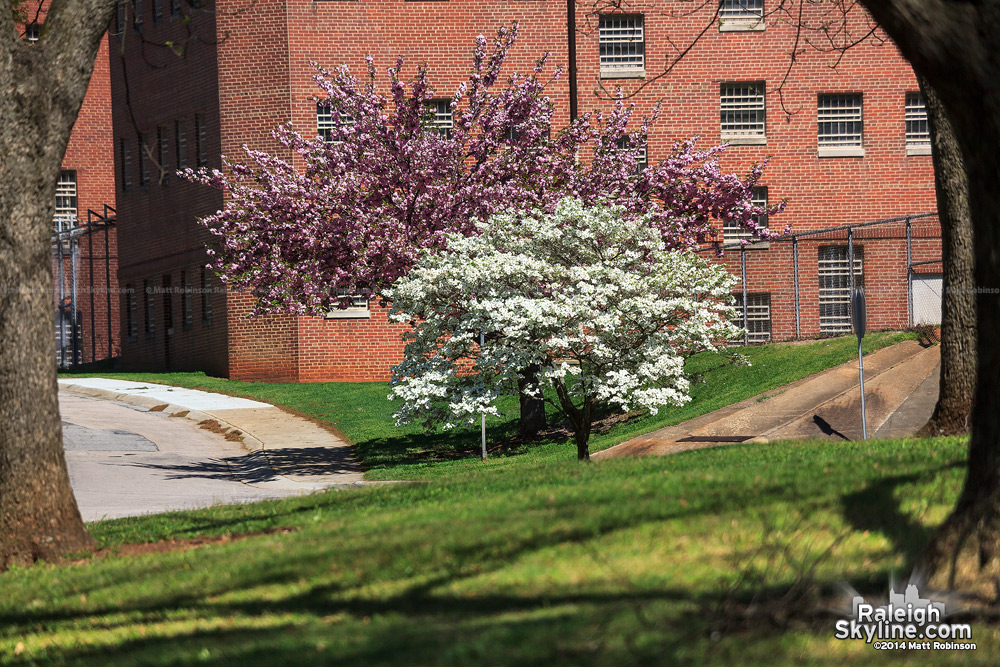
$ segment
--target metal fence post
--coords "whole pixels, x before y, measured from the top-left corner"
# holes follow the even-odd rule
[[[743,309],[742,316],[744,332],[744,345],[748,345],[749,341],[748,324],[748,296],[747,281],[746,258],[746,246],[741,244],[741,262],[742,282],[743,304]]]
[[[905,221],[906,229],[907,288],[908,322],[908,326],[913,326],[914,322],[912,281],[913,275],[912,265],[911,218],[907,217]]]
[[[849,226],[847,230],[848,232],[848,260],[849,284],[850,294],[853,294],[855,288],[854,271],[854,256],[853,233],[853,228]]]
[[[798,237],[793,235],[792,237],[793,251],[794,290],[795,308],[795,326],[796,338],[801,338],[800,313],[799,273],[798,268]]]

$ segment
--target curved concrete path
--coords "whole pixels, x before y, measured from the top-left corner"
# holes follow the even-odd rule
[[[67,462],[84,520],[125,516],[294,495],[334,487],[345,488],[363,484],[363,475],[348,443],[313,423],[265,403],[213,393],[154,384],[99,378],[59,379]]]
[[[669,454],[694,449],[738,443],[818,438],[836,440],[857,440],[862,438],[858,362],[854,360],[689,421],[646,434],[597,453],[591,458]],[[940,346],[925,347],[913,340],[898,344],[864,356],[866,413],[869,438],[888,438],[912,435],[930,419],[937,398],[940,357]]]

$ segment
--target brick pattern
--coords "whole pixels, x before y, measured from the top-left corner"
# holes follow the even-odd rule
[[[509,69],[527,71],[541,52],[551,50],[551,64],[567,65],[565,3],[542,0],[416,2],[405,0],[359,0],[352,2],[306,2],[302,0],[261,0],[249,12],[233,0],[219,0],[215,12],[194,12],[190,26],[205,39],[192,41],[183,61],[166,52],[153,55],[155,64],[171,63],[158,71],[144,66],[134,38],[125,48],[133,108],[143,127],[133,128],[126,118],[122,59],[111,56],[115,137],[155,136],[162,125],[171,136],[176,119],[186,120],[188,163],[194,165],[194,114],[205,118],[208,165],[218,167],[220,153],[238,157],[242,143],[267,150],[279,150],[269,132],[289,119],[306,134],[317,132],[311,60],[332,68],[345,61],[363,80],[365,52],[373,54],[381,76],[400,54],[407,58],[406,78],[418,63],[428,62],[438,97],[447,97],[467,75],[473,39],[517,18],[522,33]],[[720,142],[720,87],[725,82],[764,82],[766,87],[766,144],[732,145],[722,159],[723,168],[744,173],[751,163],[771,157],[764,180],[771,203],[789,197],[788,211],[771,219],[772,228],[788,224],[801,231],[935,209],[931,157],[905,155],[905,94],[918,88],[911,70],[891,43],[862,45],[849,51],[836,71],[829,69],[829,55],[805,51],[783,89],[784,110],[776,89],[784,75],[794,34],[791,27],[771,20],[764,31],[724,32],[712,28],[669,76],[653,81],[633,98],[638,116],[648,114],[660,99],[664,108],[647,147],[651,162],[663,158],[674,141],[700,135],[703,148]],[[244,379],[383,380],[401,353],[398,327],[388,325],[383,308],[373,305],[371,319],[323,319],[277,316],[247,321],[248,295],[220,295],[213,325],[174,333],[177,350],[170,363]],[[193,271],[204,259],[202,247],[208,236],[193,220],[221,208],[221,196],[210,189],[173,180],[163,186],[153,184],[119,195],[122,247],[121,283],[160,285],[163,274],[176,277],[183,266]],[[817,147],[817,94],[861,92],[864,106],[864,157],[819,158]],[[753,250],[749,271],[754,293],[770,292],[775,339],[794,334],[790,247],[773,243],[770,250]],[[578,6],[578,75],[581,112],[611,107],[598,88],[635,90],[643,79],[600,79],[599,19]],[[651,80],[676,45],[691,41],[704,23],[700,14],[685,20],[673,16],[667,2],[643,3],[644,25],[646,76]],[[123,345],[126,364],[135,367],[163,367],[168,357],[164,341],[139,337]],[[866,276],[905,274],[897,241],[878,241],[881,250],[866,249]],[[881,327],[905,324],[907,300],[893,289],[873,298],[868,311]],[[817,311],[816,243],[800,246],[801,300],[804,313]],[[568,123],[568,81],[565,75],[550,86],[557,128]],[[179,22],[165,18],[162,26],[144,28],[155,39],[180,39]],[[914,260],[940,256],[939,240],[916,242]],[[801,321],[804,336],[818,332],[818,323],[811,314]],[[738,253],[720,260],[738,271]]]

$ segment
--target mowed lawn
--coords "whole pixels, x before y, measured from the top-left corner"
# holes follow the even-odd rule
[[[746,621],[737,613],[753,599],[773,612],[804,596],[807,606],[838,604],[845,582],[867,593],[883,593],[891,578],[905,576],[907,564],[954,501],[963,477],[965,441],[953,438],[852,443],[811,442],[729,446],[666,457],[579,464],[568,441],[518,445],[485,464],[458,456],[476,446],[476,432],[422,436],[417,429],[395,432],[382,387],[322,385],[323,394],[337,405],[310,409],[299,385],[240,385],[239,392],[286,405],[328,421],[357,441],[374,477],[413,478],[413,482],[257,504],[94,523],[89,527],[106,552],[74,561],[21,568],[0,574],[0,662],[19,664],[429,664],[472,665],[791,664],[894,663],[902,652],[876,651],[862,642],[834,640],[831,621],[784,620],[779,612]],[[756,366],[741,369],[702,357],[700,397],[683,410],[618,425],[598,438],[598,447],[699,411],[695,404],[722,393],[743,399],[730,381],[761,390],[798,351],[797,373],[813,359],[850,353],[848,341],[752,349]],[[974,652],[905,652],[910,661],[994,664],[998,637],[996,628],[973,624]],[[171,374],[158,380],[222,389],[235,383]],[[513,425],[497,421],[490,434],[501,440]],[[142,552],[134,543],[174,541]]]

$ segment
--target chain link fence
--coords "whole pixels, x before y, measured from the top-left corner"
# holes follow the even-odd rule
[[[942,298],[941,231],[937,213],[923,213],[856,224],[795,232],[770,241],[742,245],[738,242],[703,248],[698,252],[714,254],[723,251],[717,259],[739,278],[734,294],[738,315],[735,323],[746,330],[742,340],[734,342],[746,344],[841,335],[851,331],[850,296],[855,286],[865,288],[869,330],[897,329],[920,324],[939,324]]]

